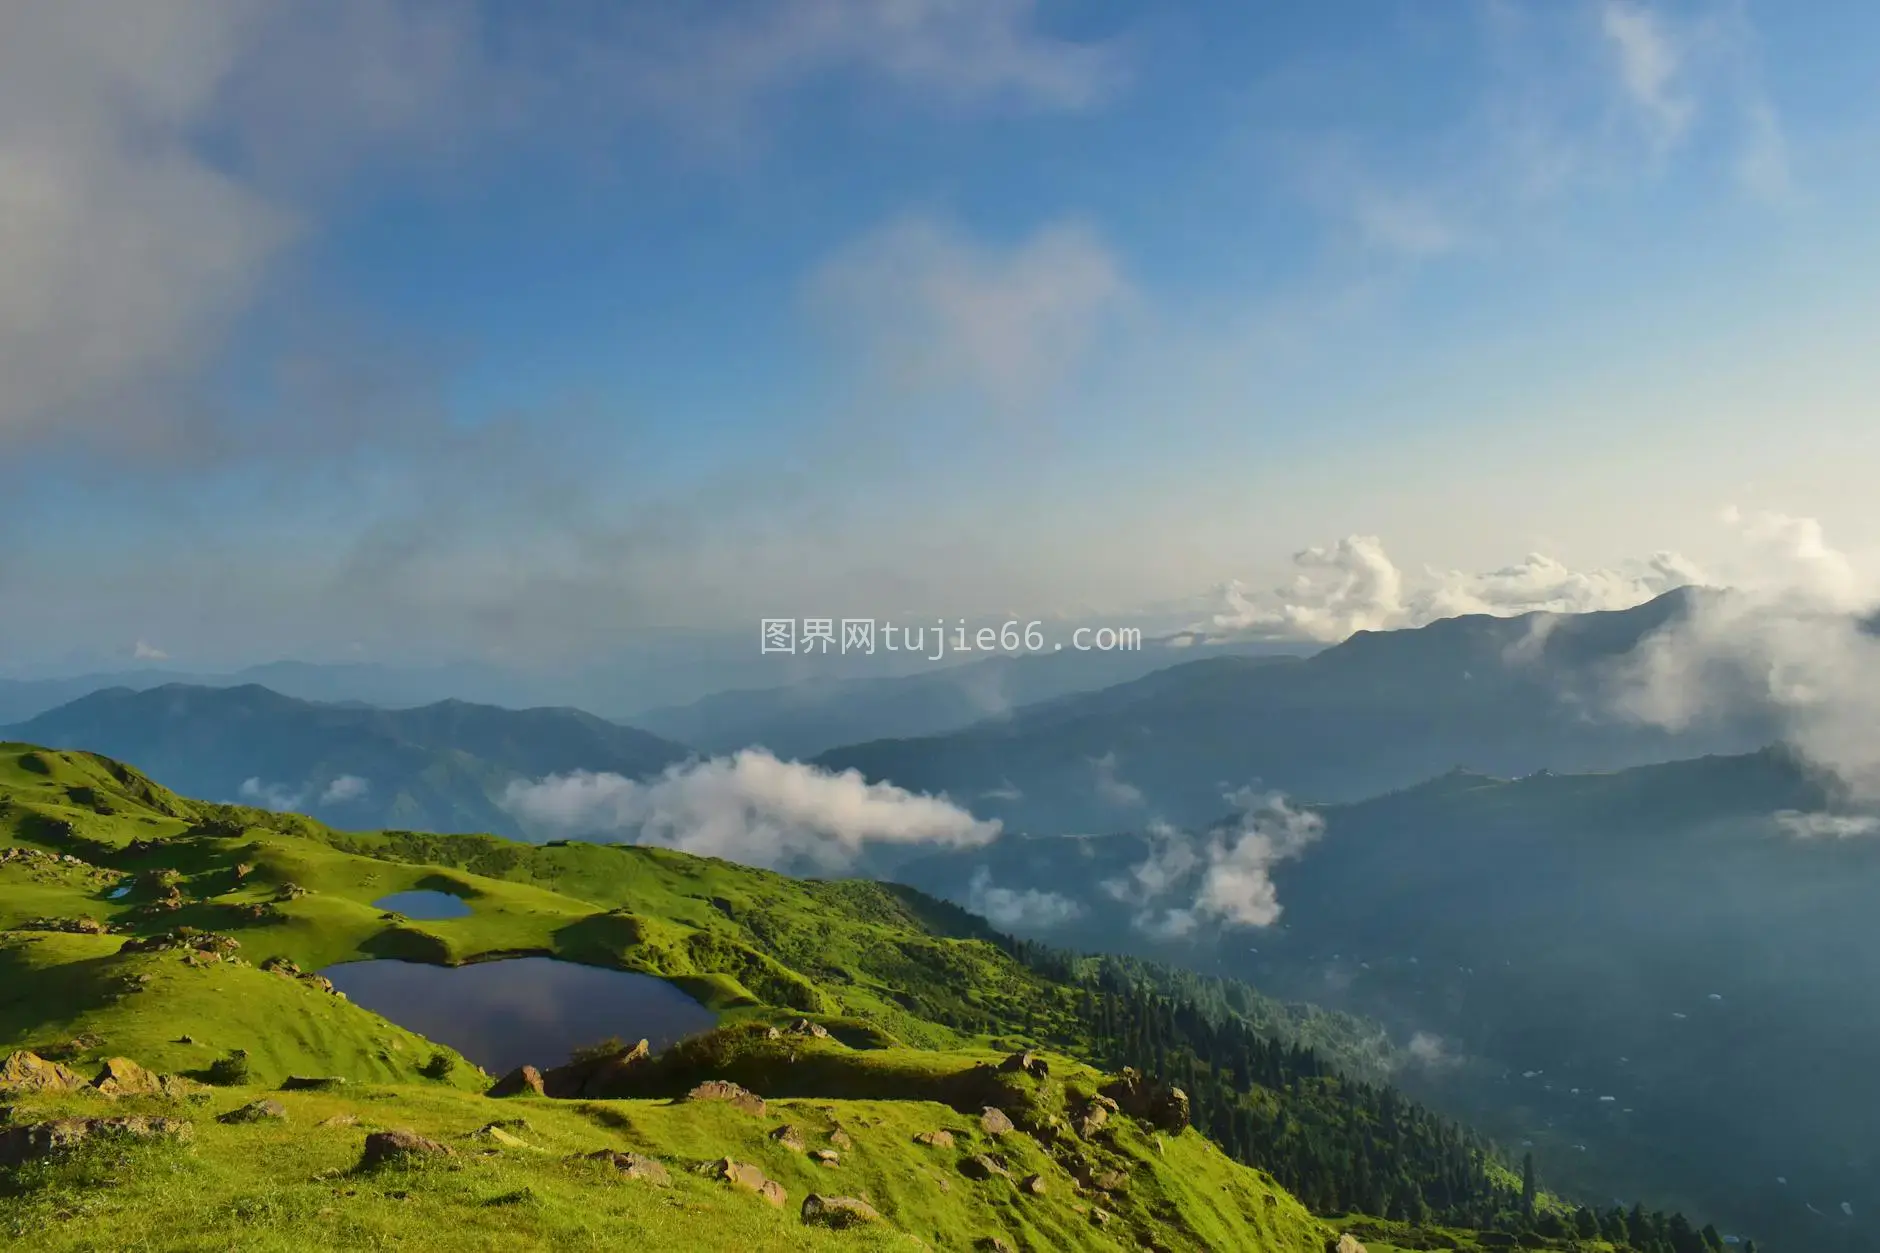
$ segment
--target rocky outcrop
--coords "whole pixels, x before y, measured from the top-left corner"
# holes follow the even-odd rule
[[[798,1020],[784,1030],[788,1034],[810,1037],[818,1039],[830,1039],[830,1034],[826,1028],[805,1018]]]
[[[272,1121],[285,1121],[287,1117],[287,1109],[278,1102],[270,1100],[257,1100],[217,1117],[217,1122],[225,1124],[248,1124]]]
[[[671,1181],[670,1174],[666,1166],[656,1159],[637,1153],[612,1150],[602,1150],[587,1156],[592,1160],[606,1162],[614,1167],[622,1177],[648,1183],[657,1186],[669,1186]]]
[[[806,1197],[801,1210],[802,1221],[806,1224],[838,1229],[860,1227],[885,1222],[879,1212],[865,1200],[853,1197],[812,1194]]]
[[[614,1053],[580,1060],[540,1073],[543,1094],[554,1099],[607,1099],[621,1095],[631,1082],[631,1073],[651,1056],[650,1043],[643,1038],[631,1047]]]
[[[1103,1093],[1112,1098],[1123,1111],[1168,1133],[1177,1134],[1190,1125],[1190,1103],[1187,1094],[1180,1088],[1146,1078],[1131,1068],[1125,1068],[1121,1079],[1105,1087]]]
[[[506,1074],[487,1090],[486,1095],[493,1098],[505,1098],[526,1095],[546,1096],[544,1076],[533,1066],[523,1065]]]
[[[916,1134],[913,1138],[915,1142],[929,1147],[949,1149],[955,1147],[955,1140],[951,1132],[943,1129],[938,1129],[931,1131],[924,1131]]]
[[[62,1092],[73,1091],[84,1086],[84,1081],[75,1073],[60,1064],[45,1059],[29,1051],[18,1051],[8,1056],[0,1066],[0,1093],[16,1094],[32,1092]]]
[[[1035,1079],[1044,1080],[1049,1074],[1049,1066],[1047,1062],[1030,1051],[1025,1051],[1011,1054],[999,1065],[1002,1071],[1024,1073]]]
[[[163,1079],[132,1060],[114,1056],[103,1063],[103,1068],[92,1084],[100,1093],[110,1096],[160,1096],[165,1094]]]
[[[807,1147],[807,1140],[802,1130],[794,1124],[786,1124],[770,1132],[770,1138],[791,1151],[804,1152]]]
[[[1010,1178],[1010,1174],[1002,1161],[992,1155],[984,1154],[975,1154],[963,1160],[960,1164],[960,1171],[971,1179],[986,1180],[995,1177]]]
[[[727,1103],[743,1112],[762,1117],[766,1111],[766,1103],[762,1097],[750,1092],[739,1085],[725,1080],[709,1080],[698,1085],[686,1094],[685,1101],[718,1101]]]
[[[787,1194],[782,1185],[768,1178],[758,1166],[737,1161],[728,1157],[719,1160],[709,1168],[710,1173],[740,1189],[754,1193],[772,1205],[781,1208],[787,1200]]]
[[[87,1142],[109,1137],[149,1141],[161,1140],[186,1141],[193,1136],[193,1125],[186,1121],[168,1118],[70,1118],[0,1128],[0,1166],[12,1166],[69,1151]]]
[[[407,1129],[393,1129],[369,1134],[366,1139],[360,1165],[365,1168],[431,1158],[455,1156],[453,1150],[446,1145],[419,1135]]]
[[[988,1106],[981,1112],[980,1123],[983,1130],[988,1136],[998,1136],[1008,1134],[1016,1130],[1013,1122],[1006,1113],[996,1107]]]

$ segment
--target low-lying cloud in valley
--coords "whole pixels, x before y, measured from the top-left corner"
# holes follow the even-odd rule
[[[763,867],[780,867],[803,863],[835,871],[852,865],[871,845],[974,847],[993,841],[1002,829],[997,821],[982,821],[944,797],[922,796],[887,783],[869,783],[856,771],[833,773],[797,762],[783,761],[760,749],[747,749],[730,756],[681,763],[649,781],[635,781],[616,774],[579,771],[509,784],[502,799],[503,807],[530,827],[574,836],[662,846]]]
[[[1623,716],[1676,731],[1749,712],[1772,716],[1783,740],[1836,782],[1848,814],[1786,815],[1782,829],[1799,836],[1847,836],[1880,831],[1880,822],[1864,813],[1880,805],[1880,645],[1872,626],[1880,606],[1880,582],[1828,543],[1817,520],[1770,513],[1746,517],[1731,509],[1725,515],[1758,556],[1758,576],[1735,584],[1728,593],[1695,599],[1689,612],[1648,637],[1613,671],[1609,693],[1611,706]]]
[[[279,812],[296,812],[305,810],[310,802],[321,807],[346,804],[366,800],[371,790],[369,781],[361,776],[342,773],[321,788],[311,787],[296,788],[255,777],[246,778],[237,790],[240,802]]]
[[[1105,882],[1104,889],[1115,899],[1139,907],[1133,925],[1155,939],[1184,939],[1206,923],[1263,928],[1277,921],[1283,911],[1272,876],[1279,863],[1297,858],[1324,833],[1324,820],[1317,812],[1293,807],[1282,794],[1244,788],[1225,797],[1238,813],[1235,822],[1202,838],[1159,824],[1151,824],[1151,853],[1125,877]],[[1166,899],[1178,893],[1188,898],[1185,903],[1170,905]]]
[[[1031,889],[1018,890],[996,886],[987,867],[981,866],[975,871],[969,888],[968,907],[1001,929],[1016,931],[1039,930],[1060,926],[1081,916],[1083,911],[1077,902],[1062,894]]]

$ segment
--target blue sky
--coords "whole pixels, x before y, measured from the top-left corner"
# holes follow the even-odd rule
[[[1210,613],[1224,580],[1296,600],[1360,595],[1371,553],[1493,608],[1604,604],[1657,586],[1643,561],[1662,549],[1713,575],[1748,557],[1717,512],[1726,505],[1815,517],[1851,552],[1880,550],[1880,523],[1864,505],[1875,464],[1876,10],[1860,3],[1637,2],[1078,5],[1001,0],[800,0],[728,5],[341,3],[315,21],[250,0],[126,5],[96,0],[0,16],[0,364],[10,382],[0,403],[0,647],[12,666],[159,652],[196,666],[303,657],[565,659],[606,654],[653,630],[743,631],[760,615]],[[1323,564],[1328,586],[1293,586],[1295,552],[1371,535]]]

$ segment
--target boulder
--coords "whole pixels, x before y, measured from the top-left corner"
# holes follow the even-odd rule
[[[1166,1133],[1178,1134],[1189,1125],[1191,1110],[1188,1095],[1180,1088],[1147,1078],[1127,1067],[1121,1079],[1105,1087],[1102,1094],[1113,1099],[1118,1107],[1133,1117],[1147,1122]]]
[[[821,1039],[830,1039],[830,1034],[826,1028],[805,1018],[798,1020],[787,1029],[789,1033]]]
[[[784,1147],[796,1152],[804,1152],[807,1147],[807,1142],[802,1130],[793,1124],[786,1124],[770,1132],[770,1138],[776,1141]]]
[[[106,1060],[93,1085],[99,1092],[109,1096],[159,1096],[164,1094],[163,1082],[160,1077],[133,1061],[119,1056]]]
[[[615,1053],[581,1060],[542,1073],[543,1094],[554,1099],[609,1099],[621,1094],[621,1090],[628,1080],[628,1072],[651,1056],[650,1043],[643,1039],[632,1046]]]
[[[150,1141],[164,1139],[186,1142],[193,1134],[193,1125],[186,1121],[167,1118],[123,1117],[119,1118],[71,1118],[0,1128],[0,1166],[12,1166],[69,1151],[88,1141],[108,1137]]]
[[[801,1209],[801,1220],[807,1224],[842,1229],[878,1224],[884,1221],[879,1212],[865,1200],[851,1197],[810,1194],[805,1200]]]
[[[719,1101],[727,1103],[743,1112],[762,1117],[766,1111],[766,1103],[763,1098],[730,1081],[722,1080],[709,1080],[694,1087],[684,1099],[688,1101]]]
[[[0,1092],[16,1093],[35,1092],[70,1092],[84,1086],[84,1081],[76,1073],[57,1063],[49,1061],[30,1051],[20,1051],[10,1054],[0,1066]]]
[[[1014,1124],[1004,1112],[996,1107],[988,1106],[983,1111],[980,1119],[981,1127],[987,1135],[996,1136],[1007,1134],[1015,1130]]]
[[[956,1145],[952,1133],[943,1129],[930,1131],[924,1131],[916,1134],[913,1138],[915,1142],[929,1147],[951,1149]]]
[[[1328,1253],[1366,1253],[1366,1247],[1349,1233],[1342,1233],[1334,1242],[1328,1241]]]
[[[1094,1173],[1090,1180],[1090,1186],[1099,1191],[1107,1193],[1115,1193],[1126,1191],[1129,1185],[1129,1178],[1126,1172],[1114,1168]]]
[[[493,1098],[504,1098],[525,1095],[545,1095],[544,1077],[534,1066],[523,1065],[513,1070],[501,1078],[485,1093]]]
[[[1048,1190],[1046,1181],[1041,1175],[1033,1174],[1026,1177],[1021,1184],[1021,1190],[1030,1194],[1040,1196],[1045,1195]]]
[[[604,1161],[614,1166],[623,1177],[660,1186],[669,1186],[671,1181],[667,1167],[657,1159],[636,1153],[611,1150],[603,1150],[589,1155],[590,1160]]]
[[[454,1151],[447,1146],[405,1129],[395,1129],[368,1134],[366,1139],[360,1164],[364,1169],[391,1163],[425,1158],[454,1156]]]
[[[829,1138],[832,1145],[839,1149],[848,1150],[853,1148],[853,1141],[843,1129],[837,1127],[830,1132]]]
[[[257,1100],[217,1117],[217,1122],[225,1124],[245,1124],[269,1121],[284,1121],[287,1117],[287,1109],[278,1102],[270,1100]]]
[[[1049,1076],[1048,1062],[1029,1051],[1013,1053],[1001,1063],[1000,1069],[1009,1072],[1021,1072],[1040,1080]]]
[[[960,1171],[971,1179],[987,1180],[996,1176],[1010,1178],[1009,1172],[1002,1163],[987,1154],[975,1154],[960,1162]]]
[[[824,1148],[812,1151],[808,1156],[820,1165],[827,1167],[833,1167],[839,1165],[840,1157],[836,1150]]]
[[[711,1168],[712,1173],[736,1187],[755,1193],[774,1206],[781,1208],[787,1199],[787,1193],[781,1185],[765,1176],[758,1166],[736,1161],[727,1157],[719,1160]]]

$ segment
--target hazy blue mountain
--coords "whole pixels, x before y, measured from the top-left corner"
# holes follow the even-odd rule
[[[1100,691],[1064,697],[947,735],[873,741],[830,750],[815,761],[923,792],[940,792],[1016,829],[1049,834],[1112,830],[1156,817],[1189,824],[1209,821],[1220,809],[1224,790],[1255,784],[1325,801],[1354,799],[1408,785],[1459,764],[1494,774],[1604,770],[1713,752],[1746,751],[1773,739],[1771,726],[1755,720],[1676,733],[1600,715],[1596,692],[1607,666],[1689,604],[1688,589],[1624,611],[1575,615],[1465,616],[1406,631],[1364,632],[1310,657],[1287,660],[1229,656],[1193,661]]]
[[[1510,782],[1458,771],[1383,797],[1320,809],[1324,834],[1271,873],[1283,913],[1273,926],[1222,928],[1207,920],[1185,940],[1153,939],[1144,928],[1197,900],[1208,839],[1176,837],[1201,859],[1150,902],[1130,872],[1157,854],[1162,867],[1180,866],[1167,836],[1007,837],[984,851],[926,857],[899,867],[897,879],[1001,916],[1003,923],[1058,944],[1142,952],[1383,1021],[1429,1063],[1400,1081],[1514,1146],[1530,1140],[1544,1176],[1601,1195],[1692,1207],[1772,1248],[1807,1248],[1846,1216],[1880,1202],[1880,1084],[1871,1062],[1880,1052],[1880,949],[1873,919],[1880,892],[1880,835],[1801,819],[1834,803],[1830,789],[1780,750],[1583,775],[1538,775]]]
[[[683,745],[570,708],[512,710],[453,701],[400,710],[305,701],[256,685],[223,688],[168,684],[142,692],[121,688],[97,692],[0,731],[0,738],[101,752],[129,761],[175,789],[204,797],[301,810],[343,826],[524,833],[496,801],[510,780],[572,770],[607,771],[642,778],[692,754]]]
[[[1141,650],[1102,652],[1054,652],[998,656],[958,665],[935,666],[912,675],[815,679],[787,686],[721,692],[684,705],[647,710],[630,717],[634,723],[710,752],[724,752],[759,744],[786,758],[806,758],[837,746],[875,739],[934,735],[1009,716],[1021,707],[1121,683],[1193,658],[1196,652],[1149,640]],[[1212,657],[1291,657],[1308,650],[1305,645],[1263,643],[1209,646],[1202,650]]]

